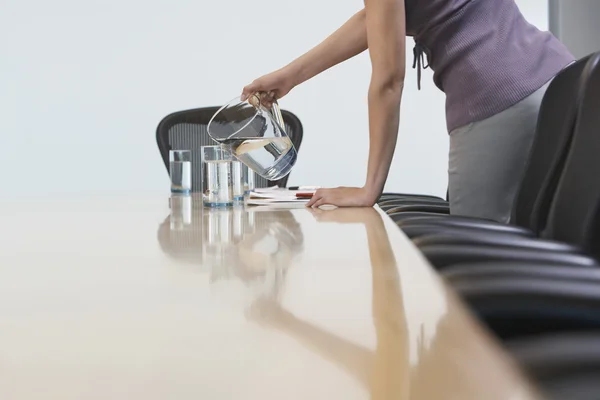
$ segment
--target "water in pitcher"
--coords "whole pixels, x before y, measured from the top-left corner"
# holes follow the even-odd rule
[[[229,139],[224,142],[225,145],[230,146],[232,153],[241,161],[258,174],[269,180],[277,180],[282,178],[288,174],[295,163],[297,156],[296,151],[291,141],[288,137],[273,137],[269,138],[259,137],[254,138],[243,138]]]

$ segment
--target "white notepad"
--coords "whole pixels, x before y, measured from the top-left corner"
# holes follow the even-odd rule
[[[306,203],[311,199],[306,197],[298,198],[297,193],[314,193],[314,191],[304,191],[290,190],[278,188],[255,189],[250,193],[246,201],[246,205],[258,205],[291,204],[301,204]]]

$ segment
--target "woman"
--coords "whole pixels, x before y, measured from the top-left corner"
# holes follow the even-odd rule
[[[405,35],[411,36],[415,39],[414,64],[418,69],[419,81],[421,68],[431,67],[434,72],[434,82],[446,95],[446,117],[450,140],[449,174],[450,206],[452,214],[487,218],[507,222],[533,139],[540,103],[549,82],[562,69],[574,60],[568,50],[550,33],[542,32],[527,22],[513,0],[365,0],[365,7],[322,43],[285,67],[256,80],[244,88],[243,96],[262,91],[266,101],[285,96],[292,88],[325,70],[368,49],[372,65],[372,73],[368,96],[370,141],[369,158],[366,184],[361,188],[319,189],[308,205],[373,206],[383,189],[395,149],[399,123],[399,112],[405,76]]]

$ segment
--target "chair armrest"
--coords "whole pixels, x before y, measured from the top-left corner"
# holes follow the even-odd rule
[[[442,214],[429,212],[407,211],[408,212],[395,213],[390,215],[390,217],[393,221],[398,222],[407,220],[415,218],[428,217],[440,218],[441,217],[449,217],[451,214]]]
[[[440,200],[420,199],[396,199],[392,200],[386,200],[377,204],[383,209],[389,209],[406,205],[449,205],[444,201]]]
[[[506,234],[517,235],[523,237],[534,237],[534,233],[524,228],[507,225],[487,225],[484,223],[480,225],[475,224],[459,226],[448,226],[429,223],[427,224],[408,226],[399,226],[402,230],[409,238],[414,239],[427,235],[438,234],[449,234],[453,235],[462,233],[473,234],[501,233]]]
[[[513,234],[489,232],[482,232],[465,231],[457,233],[443,233],[421,236],[414,239],[415,246],[424,247],[435,245],[456,245],[460,244],[469,245],[485,245],[505,247],[535,249],[545,251],[580,253],[581,248],[566,243],[540,239],[536,238],[528,238]]]
[[[437,196],[422,194],[414,194],[400,193],[396,193],[384,192],[380,197],[380,199],[385,198],[405,198],[409,199],[414,198],[423,198],[446,201],[442,198]]]
[[[529,278],[518,277],[518,278],[477,279],[454,280],[453,287],[483,323],[503,340],[530,335],[566,331],[600,330],[600,285],[595,282],[564,282],[554,279],[546,279],[537,277]]]
[[[586,398],[592,398],[600,392],[600,337],[597,332],[569,332],[557,334],[550,334],[513,340],[505,344],[508,351],[514,356],[521,367],[545,388],[550,389],[547,398],[578,399],[580,394],[592,395]],[[560,396],[556,395],[552,388],[559,388]],[[566,387],[570,388],[570,394],[565,392]]]
[[[391,208],[385,211],[387,214],[392,215],[397,213],[408,212],[427,212],[443,214],[449,214],[450,210],[448,205],[432,204],[426,205],[422,204],[420,205],[403,205]]]
[[[476,227],[491,226],[500,226],[504,227],[508,226],[513,227],[518,227],[515,225],[510,225],[492,220],[469,217],[462,216],[450,215],[450,217],[442,220],[433,216],[424,216],[419,219],[415,218],[402,222],[401,227],[405,227],[424,224],[436,224],[448,226]],[[519,227],[519,229],[527,229],[529,232],[529,229]]]
[[[560,265],[536,262],[482,262],[484,263],[461,264],[450,266],[440,273],[451,286],[455,282],[463,282],[469,279],[491,279],[512,277],[515,278],[520,277],[531,278],[538,277],[546,279],[553,279],[563,281],[577,281],[590,282],[595,281],[600,283],[600,268],[587,266],[581,267]]]
[[[434,245],[419,248],[423,254],[437,269],[442,270],[451,265],[470,263],[476,263],[492,261],[533,262],[538,262],[552,264],[579,266],[583,267],[597,265],[596,260],[585,255],[556,252],[545,252],[538,250],[508,248],[480,245]]]

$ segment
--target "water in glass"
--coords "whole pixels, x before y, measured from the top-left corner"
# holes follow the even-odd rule
[[[170,161],[171,189],[172,192],[177,193],[190,193],[192,185],[191,172],[191,161]]]
[[[203,166],[203,182],[205,182],[204,200],[204,204],[211,207],[230,206],[233,204],[232,179],[231,174],[231,160],[217,160],[211,161],[205,160]]]

